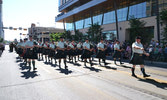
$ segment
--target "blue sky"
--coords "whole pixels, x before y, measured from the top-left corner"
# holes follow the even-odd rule
[[[64,26],[61,24],[55,24],[55,17],[58,13],[59,15],[58,8],[58,0],[3,0],[3,5],[2,9],[3,13],[3,23],[5,27],[9,27],[10,26],[18,28],[19,27],[27,28],[30,27],[31,23],[35,23],[37,26],[52,27],[56,27],[61,28]],[[12,40],[16,38],[18,39],[20,38],[19,33],[29,33],[26,31],[17,31],[5,30],[5,39],[8,40]],[[39,23],[39,24],[36,23],[40,22]]]

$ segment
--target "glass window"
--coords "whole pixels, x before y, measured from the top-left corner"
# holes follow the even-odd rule
[[[129,11],[129,16],[134,16],[135,18],[139,18],[146,17],[146,7],[148,10],[148,7],[146,6],[146,2],[144,2],[142,3],[130,6]]]
[[[93,24],[98,23],[100,25],[101,25],[102,19],[102,14],[98,15],[93,17]]]
[[[116,40],[117,36],[117,31],[115,30],[111,31],[106,31],[102,32],[105,37],[106,40]]]
[[[83,27],[83,20],[78,20],[80,21],[75,22],[76,26],[76,29],[82,29]]]
[[[126,8],[124,8],[117,10],[118,21],[125,21],[127,17],[128,6],[127,8],[126,6]]]
[[[73,23],[66,23],[66,30],[71,30],[69,31],[74,30],[74,26]]]
[[[84,28],[87,28],[91,26],[91,18],[90,17],[86,19],[85,18],[85,22],[84,25],[85,23]]]
[[[115,11],[111,11],[104,14],[103,24],[107,24],[116,22],[115,19]]]

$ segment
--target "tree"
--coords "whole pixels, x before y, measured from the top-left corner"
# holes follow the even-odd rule
[[[77,41],[81,41],[83,38],[83,33],[78,30],[77,31],[76,29],[75,34],[73,37],[74,40]]]
[[[95,43],[98,43],[99,42],[101,37],[103,37],[101,35],[103,28],[101,28],[101,26],[97,23],[93,24],[91,24],[91,28],[90,26],[87,33],[88,33],[88,36],[89,40]]]
[[[163,39],[163,40],[167,40],[167,10],[162,10],[160,13],[160,19],[165,26],[163,29],[163,30],[162,34],[164,38]]]
[[[130,29],[130,43],[133,43],[135,41],[135,37],[137,36],[141,36],[142,38],[142,43],[145,44],[149,42],[150,42],[150,41],[153,37],[153,35],[150,30],[145,27],[146,22],[142,21],[138,20],[140,19],[135,18],[132,16],[129,21],[130,26],[129,31]]]
[[[59,41],[60,37],[63,37],[65,33],[61,33],[60,32],[56,33],[52,33],[51,32],[50,37],[51,42],[52,40],[55,41]]]

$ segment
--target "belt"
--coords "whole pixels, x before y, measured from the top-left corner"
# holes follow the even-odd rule
[[[142,56],[144,54],[138,53],[133,53],[140,56]]]

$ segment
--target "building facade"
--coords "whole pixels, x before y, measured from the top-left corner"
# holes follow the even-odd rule
[[[78,30],[83,33],[86,33],[91,24],[98,23],[103,29],[103,34],[105,34],[108,40],[111,40],[116,38],[120,40],[120,41],[129,40],[129,33],[128,28],[130,28],[129,23],[129,19],[133,16],[140,19],[140,20],[144,20],[146,23],[145,27],[150,29],[151,30],[154,37],[153,38],[154,40],[158,40],[162,38],[160,34],[162,30],[161,29],[161,25],[156,23],[160,23],[157,19],[157,12],[163,11],[161,10],[163,9],[167,9],[167,0],[59,0],[59,10],[60,14],[55,17],[55,21],[58,22],[63,22],[64,24],[64,28],[65,30],[69,30],[73,32],[76,30]]]
[[[4,40],[4,32],[3,27],[2,14],[2,0],[0,0],[0,38],[3,38]]]
[[[42,42],[49,41],[50,39],[50,38],[49,34],[52,33],[64,32],[64,30],[62,29],[51,27],[36,27],[36,25],[35,24],[31,24],[31,28],[28,28],[28,35],[32,35],[34,39],[38,41],[39,40]]]

